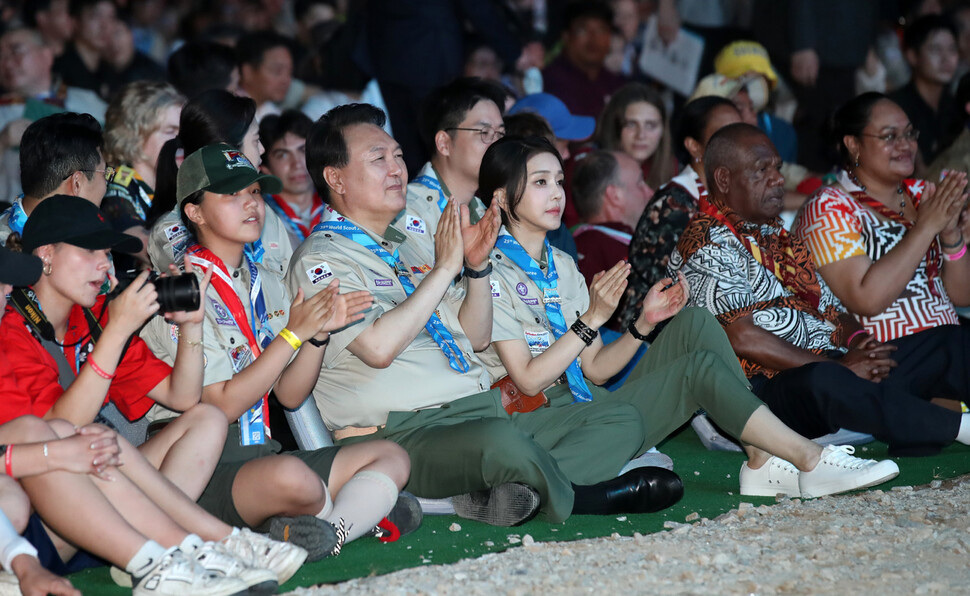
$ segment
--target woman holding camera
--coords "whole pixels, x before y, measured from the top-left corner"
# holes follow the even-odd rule
[[[301,290],[293,299],[280,279],[267,267],[251,259],[244,247],[260,237],[266,211],[261,192],[278,192],[282,185],[277,177],[259,173],[242,152],[227,144],[207,145],[184,159],[177,176],[178,210],[197,243],[188,246],[184,263],[213,278],[205,297],[205,375],[202,400],[218,407],[232,422],[219,465],[199,502],[212,513],[232,525],[268,526],[272,537],[291,540],[310,551],[310,561],[339,553],[343,543],[368,534],[381,536],[376,527],[398,502],[399,492],[408,479],[410,466],[406,452],[394,443],[376,440],[348,446],[281,453],[281,445],[273,439],[267,409],[270,390],[284,407],[297,408],[307,398],[317,380],[331,331],[358,321],[374,299],[366,291],[338,295],[337,282],[306,300]],[[142,334],[153,351],[167,361],[177,360],[180,343],[159,320],[152,321]],[[416,528],[421,519],[417,503],[405,497],[392,518],[401,534]]]
[[[109,302],[100,293],[101,285],[109,276],[109,249],[137,251],[141,244],[136,238],[114,231],[94,204],[76,197],[56,195],[40,203],[24,226],[23,249],[41,258],[44,273],[33,286],[15,289],[0,328],[0,344],[29,400],[14,403],[5,395],[2,421],[29,413],[46,419],[61,418],[81,427],[96,420],[103,406],[111,401],[129,421],[141,419],[156,402],[184,413],[176,422],[167,426],[139,447],[142,454],[181,490],[196,500],[206,485],[217,462],[225,432],[225,417],[214,407],[200,404],[204,360],[201,347],[203,311],[164,313],[173,321],[172,332],[182,335],[182,346],[173,368],[153,356],[143,341],[132,335],[159,309],[155,287],[147,282],[147,271],[136,278],[125,291]]]

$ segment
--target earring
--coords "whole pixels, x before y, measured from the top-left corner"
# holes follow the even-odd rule
[[[52,273],[52,266],[50,262],[44,259],[43,263],[43,267],[42,271],[45,276],[50,276]]]
[[[856,156],[855,159],[854,163],[854,167],[856,168],[860,167],[859,156]]]

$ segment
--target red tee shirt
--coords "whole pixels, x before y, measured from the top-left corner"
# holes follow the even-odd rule
[[[43,417],[64,392],[59,382],[59,371],[56,361],[29,331],[23,318],[13,307],[8,305],[0,326],[0,349],[2,372],[0,382],[3,392],[0,396],[0,423],[27,414]],[[157,358],[140,338],[135,336],[116,370],[105,400],[105,405],[110,399],[129,420],[135,420],[145,415],[155,402],[146,394],[171,373],[171,367]],[[81,307],[76,305],[71,313],[64,343],[70,344],[88,336],[88,326]],[[74,348],[65,348],[65,355],[72,368],[76,366]],[[106,308],[103,296],[92,309],[96,317]],[[9,383],[15,383],[20,391],[7,391]],[[102,326],[107,325],[108,313],[101,317]]]

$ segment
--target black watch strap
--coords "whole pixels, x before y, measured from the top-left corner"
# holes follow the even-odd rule
[[[487,266],[483,270],[479,271],[475,271],[467,267],[465,267],[463,275],[467,278],[472,279],[480,279],[489,276],[493,270],[491,260],[489,260]]]
[[[649,341],[648,335],[644,335],[639,332],[636,327],[635,321],[631,321],[627,329],[634,338],[640,341],[644,342]]]
[[[330,335],[326,339],[322,340],[318,340],[314,338],[311,338],[306,341],[312,345],[319,348],[328,345],[330,341]]]

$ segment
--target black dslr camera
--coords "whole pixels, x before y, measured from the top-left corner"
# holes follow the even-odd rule
[[[146,282],[154,285],[156,290],[160,313],[197,310],[201,303],[201,296],[199,282],[194,274],[185,274],[161,278],[157,272],[151,271]],[[117,286],[108,296],[109,300],[115,298],[129,286],[139,274],[135,269],[124,272],[119,272]]]

